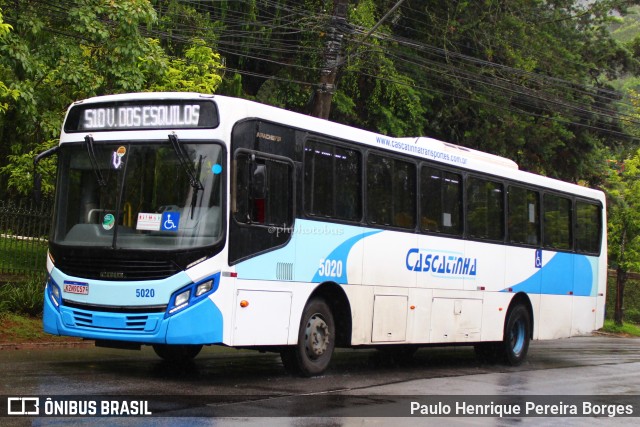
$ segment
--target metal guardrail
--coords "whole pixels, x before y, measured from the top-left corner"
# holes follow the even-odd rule
[[[44,203],[36,204],[32,201],[0,201],[0,276],[10,277],[17,276],[25,276],[45,274],[46,270],[46,261],[47,243],[51,221],[52,207],[50,203]]]

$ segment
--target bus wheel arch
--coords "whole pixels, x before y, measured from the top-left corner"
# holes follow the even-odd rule
[[[336,335],[335,339],[336,347],[348,347],[351,345],[352,321],[352,313],[348,298],[342,287],[334,282],[325,282],[318,286],[309,297],[309,301],[314,298],[321,298],[327,303],[332,312],[336,328]]]
[[[510,303],[507,311],[507,315],[505,318],[505,322],[511,311],[516,305],[521,305],[525,307],[528,312],[529,320],[529,338],[533,340],[534,332],[534,325],[535,327],[533,307],[529,298],[527,294],[523,292],[518,292],[512,299]]]
[[[282,349],[281,358],[285,369],[290,373],[307,377],[322,374],[328,366],[332,357],[335,345],[345,345],[346,340],[351,340],[351,314],[346,296],[340,287],[334,283],[323,283],[310,296],[301,315],[297,344]]]
[[[503,362],[512,366],[519,366],[526,358],[530,341],[533,337],[534,320],[532,304],[529,298],[526,294],[521,292],[515,295],[512,299],[507,310],[503,325],[503,340],[496,342],[485,342],[477,343],[474,347],[477,358],[484,363],[488,363]]]
[[[520,365],[526,358],[530,341],[533,337],[533,327],[534,323],[532,306],[528,296],[524,293],[519,293],[514,296],[507,311],[505,318],[502,347],[502,352],[503,360],[508,364],[514,366]]]

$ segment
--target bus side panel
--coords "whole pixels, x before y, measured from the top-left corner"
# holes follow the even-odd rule
[[[450,290],[454,289],[463,290],[465,274],[469,274],[474,260],[465,258],[465,241],[460,239],[454,239],[428,235],[418,235],[418,247],[414,250],[406,250],[406,260],[407,268],[412,268],[416,271],[417,279],[417,286],[422,288]]]
[[[540,329],[539,339],[553,339],[571,336],[571,329],[573,306],[574,263],[572,254],[543,251],[542,256],[540,317],[539,325]]]
[[[406,343],[408,338],[407,332],[409,313],[409,300],[408,291],[416,286],[416,272],[407,268],[406,255],[408,250],[417,246],[417,234],[411,233],[388,231],[382,231],[363,240],[363,285],[373,287],[373,297],[367,310],[371,312],[371,322],[360,325],[365,343],[378,343],[382,344],[395,343]]]
[[[406,233],[390,231],[383,231],[364,240],[363,267],[363,284],[371,286],[385,286],[411,288],[416,287],[416,271],[408,268],[407,253],[411,248],[415,248],[417,243],[417,235],[413,233]]]
[[[231,295],[230,309],[225,314],[229,313],[229,328],[225,328],[225,344],[232,346],[247,346],[288,345],[297,343],[300,320],[304,307],[311,293],[315,287],[305,283],[237,279],[234,285],[229,286],[228,291]]]
[[[597,300],[596,305],[596,314],[595,312],[596,321],[595,330],[599,329],[603,327],[604,323],[607,286],[607,269],[606,246],[605,244],[603,255],[598,258],[599,266],[598,277],[598,288],[596,291],[596,296]]]
[[[352,318],[352,329],[351,344],[355,346],[370,344],[371,338],[371,331],[373,320],[373,310],[374,288],[370,286],[357,286],[344,286],[343,289],[347,296],[351,308]]]
[[[226,345],[232,345],[233,330],[234,324],[229,320],[233,319],[235,305],[234,303],[235,299],[236,279],[234,278],[222,276],[221,279],[220,285],[217,290],[208,298],[218,307],[222,314],[222,318],[224,319],[222,334],[222,343]]]
[[[467,275],[464,275],[464,290],[472,290],[499,291],[506,287],[505,280],[505,261],[507,248],[501,245],[467,241],[465,249],[465,255],[471,264],[475,269],[472,268]]]
[[[575,296],[573,299],[573,314],[571,336],[587,335],[596,329],[596,320],[595,316],[597,299],[594,297],[587,297]]]
[[[483,340],[488,340],[493,341],[502,339],[504,319],[512,298],[517,292],[522,292],[526,293],[532,306],[533,322],[533,338],[536,339],[539,333],[540,316],[542,255],[540,250],[533,248],[507,247],[506,254],[505,277],[506,277],[505,290],[502,294],[507,293],[508,301],[501,301],[499,307],[487,307],[488,310],[502,309],[503,320],[499,323],[488,323],[495,326],[491,332],[483,330]],[[496,331],[497,326],[502,329]]]
[[[407,332],[408,342],[413,343],[428,343],[430,340],[431,324],[431,302],[433,298],[433,291],[429,289],[416,288],[409,290],[409,316],[407,322]]]
[[[571,335],[584,335],[589,333],[598,328],[596,325],[598,282],[600,276],[598,258],[576,255],[574,258],[574,268],[575,272],[573,318]]]
[[[503,338],[504,324],[508,307],[513,297],[513,293],[501,292],[484,292],[482,320],[482,327],[480,341],[501,341]]]

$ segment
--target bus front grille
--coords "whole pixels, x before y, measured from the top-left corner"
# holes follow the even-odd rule
[[[150,333],[156,330],[163,315],[155,314],[121,314],[102,312],[93,312],[76,309],[68,309],[63,317],[72,322],[64,321],[72,327],[105,330],[114,332],[131,333]]]
[[[140,260],[119,258],[93,257],[87,257],[74,255],[73,257],[63,257],[56,261],[56,267],[66,274],[76,277],[90,279],[114,281],[149,280],[155,280],[167,278],[181,271],[173,262],[165,260]]]

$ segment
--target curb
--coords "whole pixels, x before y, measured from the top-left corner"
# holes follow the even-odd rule
[[[36,350],[72,348],[85,348],[94,346],[94,340],[88,340],[86,341],[62,341],[58,342],[54,341],[50,342],[41,342],[33,343],[35,342],[13,343],[0,343],[0,351],[11,350]]]
[[[611,337],[622,338],[639,338],[634,336],[626,334],[620,333],[614,333],[602,331],[594,331],[592,334],[594,335]]]

